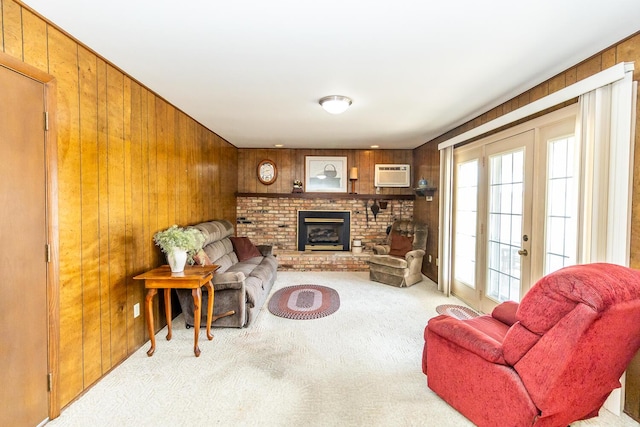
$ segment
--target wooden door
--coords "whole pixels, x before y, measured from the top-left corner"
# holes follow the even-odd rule
[[[0,400],[2,407],[0,414],[0,425],[23,426],[35,426],[48,418],[48,326],[47,303],[47,261],[45,255],[47,239],[45,148],[44,121],[44,84],[0,66],[0,218],[0,311],[2,318],[0,325],[0,334],[2,341],[0,348]]]

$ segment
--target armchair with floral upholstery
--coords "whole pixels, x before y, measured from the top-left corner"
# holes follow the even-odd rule
[[[399,287],[405,287],[413,285],[422,280],[422,264],[427,242],[428,230],[425,224],[408,220],[398,220],[393,223],[387,238],[386,244],[373,246],[374,255],[369,258],[370,280],[379,282]]]
[[[423,353],[423,368],[429,388],[478,426],[566,426],[572,422],[597,416],[599,410],[613,389],[620,387],[619,379],[640,346],[640,272],[617,265],[600,263],[567,267],[543,277],[529,290],[520,303],[506,302],[496,307],[491,314],[465,320],[442,315],[432,318],[425,329],[425,345]]]

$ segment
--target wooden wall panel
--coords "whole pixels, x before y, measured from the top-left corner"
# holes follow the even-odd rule
[[[154,233],[160,229],[159,215],[159,193],[160,189],[158,179],[159,168],[158,155],[158,127],[156,118],[158,113],[157,108],[157,98],[151,93],[147,91],[147,114],[148,162],[148,230],[147,241],[151,241]],[[155,246],[150,246],[148,263],[151,265],[157,265],[160,261],[160,253]],[[154,320],[159,317],[154,315]]]
[[[4,1],[2,10],[3,14],[3,28],[4,52],[19,59],[23,60],[22,25],[22,8],[17,3],[10,1]]]
[[[108,155],[107,102],[107,64],[102,60],[98,58],[96,66],[97,72],[97,108],[98,116],[97,134],[98,156],[98,210],[99,248],[99,278],[100,300],[101,307],[100,314],[101,349],[102,371],[104,375],[111,367],[111,342],[110,337],[111,333],[110,314],[110,300],[109,271],[110,265],[109,242],[109,205],[108,182]]]
[[[81,194],[80,165],[78,65],[77,61],[78,45],[55,29],[48,30],[49,59],[49,72],[57,78],[58,173],[59,187],[58,200],[59,214],[60,262],[59,269],[60,291],[60,326],[61,330],[60,353],[60,394],[62,401],[70,400],[83,390],[83,361],[82,346],[77,345],[82,342],[83,334],[82,328],[77,326],[82,325],[82,311],[78,310],[77,303],[82,300],[82,284],[79,263],[81,251],[81,199],[77,196]],[[5,8],[10,2],[4,2]]]
[[[83,373],[85,381],[92,383],[102,376],[101,337],[100,328],[96,326],[95,319],[100,319],[101,306],[100,277],[99,217],[99,194],[97,126],[98,122],[97,99],[98,88],[97,73],[97,59],[95,55],[83,48],[80,48],[78,58],[80,94],[80,135],[81,157],[81,197],[82,220],[81,226],[82,246],[82,256],[81,260],[83,289],[82,290],[83,320],[82,328],[84,348],[84,356]]]
[[[176,175],[177,183],[176,188],[177,192],[176,197],[176,223],[183,224],[189,222],[189,204],[191,203],[189,190],[190,184],[190,177],[188,165],[189,142],[188,137],[187,117],[184,113],[179,112],[176,117],[176,137],[175,144],[176,156],[179,162],[176,168]]]
[[[293,186],[293,181],[298,179],[305,183],[305,172],[306,156],[347,156],[348,169],[354,166],[358,167],[359,177],[355,187],[357,193],[366,194],[375,194],[374,179],[375,164],[413,164],[413,150],[332,150],[286,149],[238,149],[238,191],[242,193],[291,193]],[[272,185],[261,184],[257,178],[257,164],[264,159],[269,159],[275,161],[278,169],[278,178]],[[382,194],[411,194],[412,190],[408,188],[381,188]],[[350,182],[346,182],[348,193],[351,187]]]
[[[234,224],[236,217],[236,202],[235,193],[238,187],[238,150],[224,141],[223,139],[216,135],[213,136],[219,141],[220,149],[219,155],[223,162],[216,163],[220,172],[221,185],[215,182],[209,184],[217,189],[216,195],[218,202],[218,211],[214,217],[221,218],[233,218]],[[224,165],[234,165],[234,168],[226,167],[221,166]]]
[[[165,132],[164,136],[165,140],[166,155],[165,159],[166,181],[166,205],[168,206],[167,213],[167,224],[177,224],[176,218],[177,184],[176,178],[178,172],[176,167],[179,160],[176,156],[175,143],[175,122],[176,110],[172,105],[165,103],[166,108],[165,111],[166,123],[164,124]]]
[[[156,174],[157,190],[155,203],[158,208],[158,224],[169,224],[171,220],[169,216],[169,198],[168,175],[169,171],[167,165],[168,160],[167,149],[168,132],[167,125],[167,103],[161,99],[157,99],[155,107],[156,117]]]
[[[2,48],[2,51],[5,52],[4,45],[4,6],[1,0],[0,3],[0,29],[2,29],[2,31],[0,31],[0,48]]]
[[[436,192],[433,201],[427,202],[425,197],[416,197],[414,205],[414,217],[427,225],[428,229],[428,235],[426,252],[423,262],[422,272],[432,280],[437,282],[438,278],[438,271],[436,263],[438,256],[439,211],[438,192]],[[428,144],[415,151],[414,158],[414,178],[419,180],[422,176],[431,184],[439,188],[439,153],[435,144]],[[431,261],[428,260],[431,255]]]
[[[124,82],[123,74],[108,64],[107,69],[107,133],[108,137],[107,156],[108,160],[107,164],[109,205],[109,253],[115,256],[110,256],[109,267],[109,288],[111,335],[111,367],[126,356],[126,323],[124,317],[124,306],[126,302],[126,267],[124,262],[126,254],[124,225],[125,213],[124,201],[125,197],[124,162],[124,126],[123,122],[124,108],[123,90]]]
[[[23,29],[23,60],[28,63],[42,70],[48,70],[47,49],[47,30],[46,23],[41,20],[34,14],[27,10],[22,10]]]
[[[60,407],[65,406],[116,365],[146,342],[148,338],[143,316],[133,319],[133,304],[144,306],[144,287],[133,276],[166,261],[152,240],[154,232],[174,224],[186,225],[217,217],[235,221],[235,193],[237,189],[237,149],[85,47],[19,3],[12,0],[0,0],[0,50],[51,75],[56,79],[56,110],[58,180],[60,327],[60,358],[59,385]],[[154,306],[157,330],[164,325],[164,315],[159,315],[157,297]]]
[[[145,337],[145,324],[142,315],[136,318],[133,317],[133,305],[144,299],[144,290],[141,283],[131,278],[145,270],[145,234],[143,201],[144,197],[143,168],[144,163],[143,156],[143,95],[143,91],[139,83],[131,82],[131,97],[130,133],[131,137],[129,144],[128,153],[124,156],[127,161],[126,168],[130,177],[124,180],[127,184],[128,194],[126,201],[128,219],[125,221],[126,227],[127,256],[126,260],[127,270],[127,307],[125,311],[127,326],[127,349],[129,353],[139,348]],[[142,264],[142,269],[138,266]]]
[[[124,290],[125,300],[123,306],[124,331],[126,338],[124,347],[126,353],[135,346],[134,341],[135,332],[133,318],[134,288],[138,286],[132,278],[135,259],[135,249],[132,239],[135,232],[133,226],[135,222],[132,203],[133,199],[133,175],[132,164],[135,158],[139,162],[139,157],[133,153],[133,146],[139,139],[139,131],[136,131],[138,124],[133,122],[137,117],[138,103],[133,100],[135,95],[131,80],[128,76],[124,76],[123,85],[123,127],[123,137],[128,134],[129,138],[124,138],[123,157],[124,162],[123,167],[124,182],[123,186],[124,194],[124,231],[123,235],[124,253]]]

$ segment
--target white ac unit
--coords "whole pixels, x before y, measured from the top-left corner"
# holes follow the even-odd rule
[[[408,164],[375,164],[375,170],[374,183],[375,187],[409,187],[411,182],[410,165]]]

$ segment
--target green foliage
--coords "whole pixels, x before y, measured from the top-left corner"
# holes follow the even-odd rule
[[[165,230],[155,233],[154,238],[155,244],[166,254],[168,254],[177,248],[187,251],[190,259],[197,251],[201,249],[204,242],[204,238],[200,232],[194,228],[184,228],[173,225]]]

